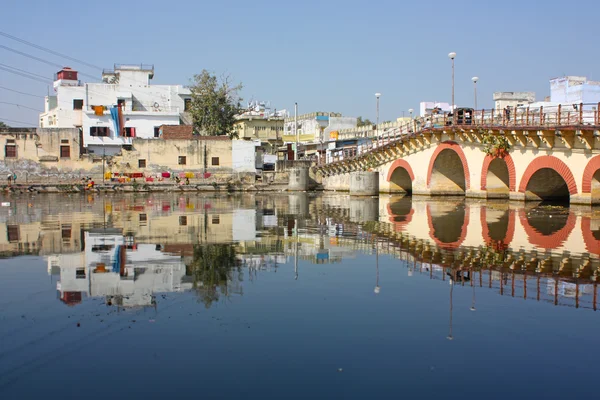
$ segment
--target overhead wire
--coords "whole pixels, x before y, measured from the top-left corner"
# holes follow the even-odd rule
[[[78,59],[55,51],[47,48],[28,41],[9,34],[5,32],[0,31],[0,35],[27,45],[54,55],[64,58],[95,69],[103,70],[103,68],[87,62]]]
[[[40,98],[44,99],[46,97],[38,95],[30,93],[23,92],[9,88],[2,86],[0,86],[0,89],[9,91],[28,96]]]
[[[0,121],[4,121],[12,123],[16,123],[20,124],[31,125],[31,122],[27,122],[15,120],[10,119],[2,117],[0,117]]]
[[[16,71],[6,68],[0,66],[0,70],[3,70],[7,72],[37,81],[46,84],[48,84],[52,82],[48,80],[44,80],[40,78]]]
[[[0,48],[7,50],[20,55],[37,61],[52,66],[63,69],[62,68],[65,66],[37,57],[32,55],[0,44]],[[94,76],[81,72],[78,73],[82,75],[86,76],[92,79],[97,80],[98,78]]]
[[[48,79],[46,76],[30,72],[19,68],[4,64],[0,63],[0,66],[14,70],[24,73],[41,78],[46,80]]]
[[[16,103],[6,102],[0,101],[0,104],[3,104],[16,106],[20,108],[23,108],[31,110],[38,112],[43,112],[43,111],[31,107]]]

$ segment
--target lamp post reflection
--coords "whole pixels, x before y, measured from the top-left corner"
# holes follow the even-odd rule
[[[376,265],[376,285],[374,289],[374,293],[377,294],[381,293],[380,292],[379,279],[379,270],[378,257],[378,253],[377,238],[375,238],[375,245]]]
[[[449,328],[449,334],[447,337],[448,340],[453,340],[452,327],[453,307],[453,295],[454,279],[450,278],[449,282],[450,284],[450,306],[449,311],[450,309]]]

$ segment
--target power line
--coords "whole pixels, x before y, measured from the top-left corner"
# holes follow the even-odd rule
[[[25,40],[14,36],[4,32],[0,31],[0,35],[19,42],[49,53],[87,66],[93,68],[100,70],[103,70],[103,68],[86,62],[78,59],[52,50]]]
[[[51,83],[51,81],[47,80],[43,80],[39,78],[29,75],[8,69],[0,66],[0,70],[3,70],[10,73],[34,80],[41,82],[45,84]]]
[[[30,72],[19,68],[13,67],[12,66],[0,63],[0,66],[6,68],[24,73],[41,78],[42,79],[47,80],[47,77],[45,76]]]
[[[32,55],[19,51],[3,45],[0,45],[0,48],[10,51],[23,56],[46,64],[58,68],[62,69],[64,66]],[[98,78],[91,75],[80,72],[78,73],[81,75],[86,76],[92,79],[97,80]]]
[[[0,90],[1,89],[13,92],[20,94],[44,99],[46,97],[42,96],[33,94],[19,91],[12,89],[6,87],[0,86]]]
[[[0,105],[1,104],[13,105],[16,106],[20,108],[24,108],[38,112],[42,112],[44,111],[20,104],[8,102],[4,102],[0,101]]]
[[[0,117],[0,120],[13,123],[23,124],[28,125],[32,125],[32,123],[30,122],[26,122],[20,121],[9,119],[2,117]]]

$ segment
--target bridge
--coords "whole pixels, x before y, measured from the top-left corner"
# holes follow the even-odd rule
[[[330,190],[349,190],[351,173],[359,171],[374,171],[379,173],[379,192],[421,195],[457,195],[479,198],[505,198],[513,200],[564,200],[574,204],[600,204],[600,104],[575,104],[534,108],[518,108],[509,115],[493,110],[473,111],[469,118],[457,118],[456,123],[448,115],[435,115],[419,118],[382,130],[358,131],[348,134],[340,133],[340,139],[354,140],[355,144],[338,157],[313,167],[321,175],[324,188]]]

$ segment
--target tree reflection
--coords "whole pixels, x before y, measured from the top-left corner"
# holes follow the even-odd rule
[[[239,262],[236,257],[236,251],[232,244],[208,244],[194,246],[192,262],[186,266],[186,274],[192,277],[193,288],[206,308],[210,308],[213,303],[219,301],[222,295],[228,298],[232,293],[241,295],[241,289],[238,284],[242,281],[242,274]]]

